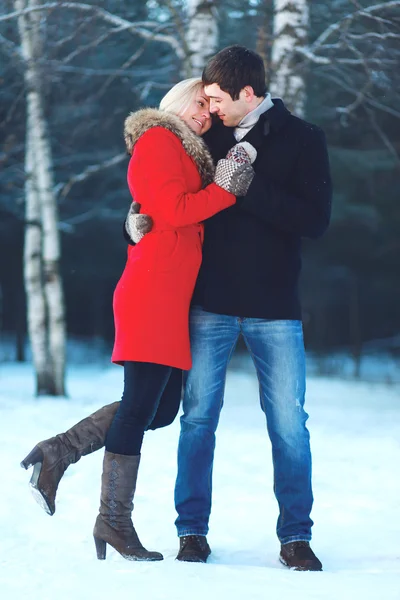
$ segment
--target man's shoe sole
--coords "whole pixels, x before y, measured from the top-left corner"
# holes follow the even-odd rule
[[[177,560],[180,562],[202,563],[206,563],[208,557],[204,559],[200,558],[201,557],[195,556],[179,557],[177,556],[175,560]]]
[[[280,554],[279,559],[279,561],[286,567],[291,570],[296,571],[302,571],[302,572],[306,571],[315,572],[319,572],[323,571],[322,567],[317,569],[313,568],[290,566]]]

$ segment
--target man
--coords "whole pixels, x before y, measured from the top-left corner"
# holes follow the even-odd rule
[[[309,518],[313,501],[311,481],[311,456],[304,404],[305,388],[305,359],[298,288],[301,259],[301,237],[318,238],[330,224],[331,184],[325,137],[319,128],[290,114],[280,99],[273,99],[266,93],[264,67],[261,56],[239,45],[223,49],[210,60],[203,73],[206,94],[210,97],[210,111],[221,120],[204,136],[215,161],[224,157],[229,149],[239,141],[248,141],[257,149],[258,155],[254,164],[255,176],[246,196],[238,199],[237,204],[206,221],[202,265],[192,304],[190,327],[193,367],[184,377],[184,394],[178,454],[178,472],[175,490],[176,520],[180,549],[177,559],[183,561],[206,562],[211,551],[206,539],[211,508],[212,474],[216,431],[223,399],[227,366],[241,332],[252,356],[259,380],[261,405],[265,414],[272,447],[274,470],[274,488],[279,507],[277,534],[281,544],[280,560],[289,567],[301,570],[322,570],[322,565],[309,546],[313,521]]]

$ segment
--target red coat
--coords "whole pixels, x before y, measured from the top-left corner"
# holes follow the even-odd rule
[[[128,169],[128,184],[133,198],[141,204],[141,212],[153,217],[153,229],[137,245],[128,247],[128,259],[123,273],[115,289],[113,306],[115,325],[115,342],[111,361],[121,364],[125,361],[142,361],[168,365],[183,369],[191,369],[191,363],[188,320],[190,303],[201,261],[203,226],[198,223],[236,202],[235,197],[213,183],[202,189],[202,180],[195,162],[185,151],[181,141],[174,133],[163,127],[156,126],[149,129],[141,135],[135,145]]]

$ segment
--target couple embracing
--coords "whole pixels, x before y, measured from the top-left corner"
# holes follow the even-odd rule
[[[201,79],[186,80],[173,87],[161,101],[159,109],[144,109],[131,114],[125,121],[125,139],[129,155],[128,186],[134,199],[125,224],[125,234],[129,243],[127,264],[115,290],[113,307],[116,331],[112,361],[124,366],[124,387],[121,401],[105,406],[66,432],[39,443],[21,463],[25,468],[34,467],[30,484],[39,502],[50,515],[54,514],[57,486],[68,465],[105,445],[100,507],[93,531],[98,558],[105,559],[107,543],[129,560],[162,560],[162,554],[147,550],[140,542],[131,518],[144,431],[169,425],[178,413],[183,385],[183,410],[178,450],[178,470],[175,488],[176,524],[180,545],[177,560],[191,562],[206,562],[211,550],[207,540],[211,503],[215,435],[223,402],[227,367],[240,333],[252,357],[259,382],[261,405],[272,447],[275,495],[280,509],[277,524],[281,563],[296,570],[323,570],[310,546],[312,522],[311,456],[305,399],[305,357],[298,286],[301,263],[301,237],[318,238],[330,224],[331,184],[325,137],[319,128],[292,115],[280,99],[272,99],[266,88],[262,57],[242,46],[231,46],[220,51],[207,63]]]

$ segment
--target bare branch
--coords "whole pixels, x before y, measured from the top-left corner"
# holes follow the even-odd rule
[[[330,57],[317,55],[310,51],[310,49],[306,47],[298,47],[295,52],[308,59],[312,63],[320,65],[329,65],[335,63],[339,64],[358,65],[367,63],[378,66],[387,65],[392,65],[394,66],[398,64],[398,60],[387,58],[376,58],[372,57],[368,58],[360,58],[356,59],[352,58],[337,58],[334,56]]]
[[[106,206],[108,201],[104,201],[102,206],[100,203],[84,212],[58,222],[59,229],[65,233],[73,234],[75,230],[75,226],[93,219],[95,217],[110,221],[111,219],[121,221],[122,223],[128,209],[124,210],[126,211],[111,209]]]
[[[112,158],[97,164],[91,165],[87,167],[84,171],[71,177],[69,181],[65,183],[61,183],[56,186],[54,191],[60,200],[64,200],[69,193],[71,189],[76,183],[80,183],[82,182],[94,174],[100,171],[118,164],[127,159],[126,153],[122,153],[117,155]]]
[[[138,60],[143,53],[148,44],[147,39],[138,50],[127,60],[122,65],[119,70],[123,71],[129,68],[132,64]],[[116,75],[112,73],[100,88],[96,94],[92,98],[92,100],[98,100],[105,92],[114,80],[116,79]]]
[[[349,85],[344,82],[342,74],[339,74],[336,78],[332,73],[328,73],[321,71],[316,71],[316,75],[323,78],[331,81],[346,91],[355,95],[359,94],[359,90]],[[400,112],[371,98],[367,95],[365,98],[365,104],[378,109],[389,114],[396,117],[396,118],[400,118]]]
[[[113,35],[129,29],[131,25],[124,25],[122,26],[113,28],[113,29],[101,35],[96,38],[91,42],[85,45],[81,46],[77,48],[61,61],[66,64],[85,51],[96,47],[104,41]],[[152,25],[155,27],[155,32],[165,29],[166,25],[162,24],[156,24],[156,23]],[[146,39],[145,42],[148,43],[151,39]]]
[[[140,96],[140,100],[142,101],[146,100],[146,99],[153,88],[156,89],[170,89],[171,85],[170,83],[162,83],[151,81],[147,81],[144,85],[141,90]]]
[[[54,45],[55,46],[59,49],[59,48],[75,39],[75,38],[88,23],[90,23],[93,19],[92,15],[82,20],[80,24],[76,27],[74,29],[73,33],[57,41]]]
[[[400,114],[392,101],[394,94],[390,95],[392,107],[373,98],[373,92],[379,84],[377,70],[383,79],[386,73],[396,73],[399,62],[400,53],[391,42],[400,39],[399,30],[396,19],[389,11],[400,8],[400,0],[385,2],[364,8],[357,0],[350,0],[355,10],[329,26],[314,42],[306,47],[298,46],[294,52],[320,68],[313,70],[315,74],[329,79],[355,97],[347,106],[337,107],[337,111],[344,118],[361,106],[373,108],[386,112],[398,118]],[[376,31],[366,31],[372,25]],[[364,18],[369,18],[370,23],[365,23]],[[329,68],[331,75],[326,74]]]
[[[358,40],[362,41],[366,39],[377,39],[381,40],[394,39],[400,39],[400,34],[396,34],[391,32],[382,33],[374,32],[366,32],[362,34],[353,34],[347,33],[346,36],[347,37],[354,40]],[[327,48],[326,44],[324,47]]]
[[[374,14],[379,11],[386,10],[393,8],[400,7],[400,0],[393,0],[388,2],[375,5],[350,13],[337,22],[329,26],[309,47],[312,53],[315,53],[333,33],[340,31],[344,25],[349,25],[351,21],[360,16],[373,18],[377,20],[384,21],[389,24],[393,23],[390,21],[381,19],[381,18]]]
[[[15,56],[19,58],[20,60],[24,60],[20,49],[18,45],[7,39],[7,38],[0,34],[0,43],[3,48],[7,51],[7,54],[11,57]]]
[[[25,89],[23,86],[22,89],[16,97],[10,107],[4,119],[0,123],[0,128],[4,128],[11,120],[15,112],[19,102],[24,96],[25,94]]]
[[[346,107],[341,107],[337,108],[337,112],[348,115],[362,104],[365,100],[367,93],[372,87],[372,81],[371,74],[368,68],[367,61],[362,54],[353,44],[349,44],[349,48],[356,57],[360,64],[362,64],[367,77],[367,81],[362,88],[357,94],[355,100],[351,104]]]
[[[127,30],[128,26],[120,26],[122,27],[117,27],[107,32],[102,35],[97,36],[94,40],[89,43],[85,45],[80,46],[68,55],[62,60],[63,64],[66,64],[70,62],[77,56],[86,51],[96,47],[112,35]]]
[[[46,60],[44,61],[39,61],[43,64],[53,67],[55,71],[64,72],[76,73],[88,76],[94,76],[137,77],[144,77],[160,75],[165,75],[165,74],[175,70],[174,65],[157,69],[149,67],[139,67],[134,70],[127,70],[122,68],[118,69],[108,68],[100,68],[78,67],[60,64],[58,61],[51,60]]]
[[[337,112],[343,115],[349,115],[357,108],[366,101],[366,95],[371,86],[370,80],[368,81],[361,90],[356,93],[356,97],[354,101],[350,104],[344,107],[337,107]]]
[[[123,27],[127,30],[138,35],[144,39],[166,43],[174,50],[179,59],[184,60],[185,56],[180,43],[173,35],[168,35],[159,33],[149,30],[150,26],[153,26],[153,22],[145,22],[149,29],[111,13],[99,7],[88,4],[76,2],[62,2],[50,2],[37,6],[18,11],[14,11],[5,15],[0,15],[0,22],[11,20],[19,16],[34,12],[39,12],[59,9],[63,8],[93,13],[98,18],[108,23],[118,27]],[[154,27],[159,28],[159,23],[155,23]]]
[[[372,110],[365,107],[366,112],[370,120],[372,126],[384,144],[400,167],[400,157],[395,148],[391,142],[388,137],[379,125],[376,120],[375,114]]]

